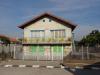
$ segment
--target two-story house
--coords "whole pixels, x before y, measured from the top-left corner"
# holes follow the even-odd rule
[[[64,56],[68,55],[72,50],[72,31],[75,29],[76,25],[71,23],[71,22],[65,20],[53,15],[48,13],[43,13],[45,14],[42,14],[23,24],[18,27],[24,30],[23,35],[24,35],[23,39],[24,37],[23,44],[23,59],[27,59],[40,60],[63,60]]]

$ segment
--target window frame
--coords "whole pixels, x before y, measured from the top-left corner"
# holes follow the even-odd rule
[[[50,30],[51,34],[51,37],[55,39],[58,38],[65,38],[66,36],[66,32],[65,31],[67,30],[63,29],[58,29],[54,30]],[[54,35],[57,33],[58,35]],[[57,31],[58,31],[59,32],[57,32]],[[60,34],[61,35],[59,35],[59,34]]]
[[[31,30],[31,38],[41,38],[45,38],[45,30],[36,30]],[[41,36],[41,31],[43,32],[42,37]],[[33,32],[35,32],[35,36],[33,36]]]

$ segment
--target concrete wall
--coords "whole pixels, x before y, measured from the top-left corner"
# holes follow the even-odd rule
[[[51,36],[50,31],[50,30],[61,29],[65,29],[66,34],[66,38],[68,38],[72,37],[71,28],[65,26],[57,22],[52,20],[53,21],[49,22],[49,18],[44,18],[40,20],[35,23],[30,25],[25,28],[24,29],[24,36],[25,38],[29,37],[27,38],[31,37],[31,30],[45,30],[45,35],[46,37],[50,37]],[[45,22],[42,21],[45,20]]]

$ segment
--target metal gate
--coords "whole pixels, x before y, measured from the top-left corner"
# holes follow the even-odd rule
[[[37,45],[39,46],[35,45],[37,46],[30,46],[26,47],[26,50],[24,58],[25,59],[39,60],[62,60],[63,53],[62,55],[62,53],[63,49],[62,51],[62,46],[45,46]]]
[[[61,60],[62,54],[62,47],[60,46],[50,46],[52,47],[48,46],[33,46],[31,47],[33,60]]]
[[[53,55],[53,60],[61,60],[62,54],[62,47],[60,46],[52,46],[53,48],[53,53],[52,51]]]

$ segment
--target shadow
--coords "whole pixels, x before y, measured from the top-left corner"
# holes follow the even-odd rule
[[[87,69],[89,70],[85,69],[76,69],[74,73],[72,74],[77,75],[100,75],[100,70],[91,70]]]
[[[66,71],[68,71],[74,75],[100,75],[100,62],[99,62],[89,65],[84,66],[83,69],[75,69],[65,68]],[[93,70],[93,68],[94,68],[94,69]],[[99,69],[98,70],[98,68],[99,68]]]
[[[96,70],[86,69],[78,69],[70,70],[72,69],[65,68],[65,70],[73,74],[74,75],[100,75],[100,70]]]

